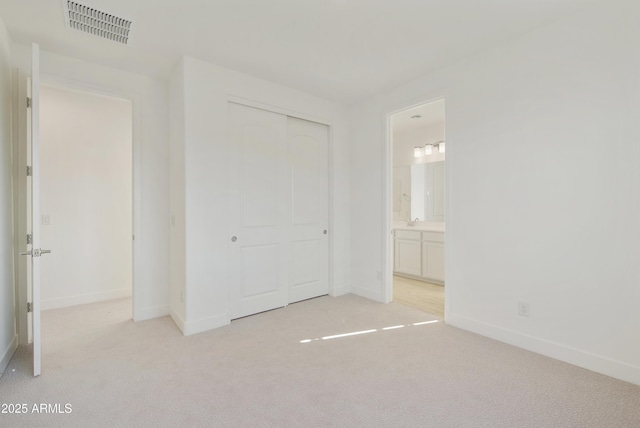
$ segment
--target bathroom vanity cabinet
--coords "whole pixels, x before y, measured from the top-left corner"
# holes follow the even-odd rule
[[[413,230],[407,229],[395,229],[394,250],[394,273],[397,274],[440,284],[444,284],[445,279],[444,270],[444,232],[436,231]]]

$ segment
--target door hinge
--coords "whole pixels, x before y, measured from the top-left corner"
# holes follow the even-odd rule
[[[27,108],[30,108],[31,106],[32,99],[29,97],[28,96],[26,100],[27,104]]]
[[[32,312],[32,303],[28,302],[27,305],[27,311],[28,313]]]
[[[27,234],[27,244],[32,244],[32,234]]]
[[[32,168],[31,166],[27,166],[27,176],[32,176]]]

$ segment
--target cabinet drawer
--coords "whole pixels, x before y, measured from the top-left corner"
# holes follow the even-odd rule
[[[444,233],[440,232],[422,232],[422,240],[425,241],[444,243]]]
[[[421,239],[420,231],[399,230],[395,230],[395,238],[398,239],[419,240]]]

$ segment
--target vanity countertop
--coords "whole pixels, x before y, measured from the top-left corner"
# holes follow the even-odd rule
[[[418,231],[441,232],[445,233],[445,225],[442,223],[422,223],[418,222],[413,226],[409,226],[405,224],[407,223],[402,224],[398,224],[394,225],[394,230],[409,230]]]

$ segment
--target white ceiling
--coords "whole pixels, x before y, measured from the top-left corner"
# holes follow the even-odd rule
[[[166,78],[181,55],[188,55],[340,102],[352,102],[411,80],[487,47],[539,27],[577,10],[592,0],[171,0],[102,0],[76,1],[135,21],[132,47],[121,45],[65,28],[60,0],[0,0],[0,14],[14,41],[21,43],[38,42],[42,49],[148,75]]]
[[[406,110],[396,113],[391,116],[391,123],[394,134],[427,127],[430,125],[445,123],[445,99],[440,99],[428,103],[422,104]]]

